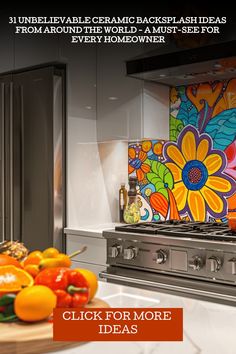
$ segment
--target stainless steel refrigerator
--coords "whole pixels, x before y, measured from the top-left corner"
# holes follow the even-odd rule
[[[1,94],[0,101],[0,226],[0,240],[21,240],[29,250],[42,249],[53,245],[61,249],[63,244],[64,208],[64,156],[65,108],[64,69],[53,66],[39,68],[4,75],[0,75]]]

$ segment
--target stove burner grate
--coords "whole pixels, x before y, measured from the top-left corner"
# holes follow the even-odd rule
[[[236,233],[229,229],[228,224],[224,223],[212,222],[194,222],[182,220],[169,220],[167,221],[147,222],[135,224],[130,224],[116,227],[114,230],[122,232],[136,233],[152,235],[161,235],[175,237],[195,238],[200,239],[208,239],[222,241],[236,241]]]

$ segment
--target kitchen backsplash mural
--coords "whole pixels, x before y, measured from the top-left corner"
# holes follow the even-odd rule
[[[129,144],[129,175],[137,175],[141,196],[140,201],[142,220],[146,221],[172,218],[205,221],[220,220],[224,221],[227,214],[236,213],[236,83],[236,78],[227,81],[199,84],[172,88],[170,94],[170,142],[148,140]]]
[[[167,215],[169,206],[169,195],[173,186],[173,178],[171,172],[164,166],[163,148],[166,142],[162,140],[146,140],[140,142],[130,143],[128,150],[128,161],[129,163],[128,168],[129,176],[137,176],[140,196],[141,218],[143,221],[162,220],[168,217]]]

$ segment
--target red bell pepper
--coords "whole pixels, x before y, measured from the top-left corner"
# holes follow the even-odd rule
[[[52,289],[57,297],[57,307],[63,307],[68,308],[75,307],[73,308],[81,307],[87,304],[89,299],[89,287],[88,283],[82,274],[72,269],[61,267],[55,268],[48,268],[42,271],[36,276],[35,281],[35,285],[44,285]]]

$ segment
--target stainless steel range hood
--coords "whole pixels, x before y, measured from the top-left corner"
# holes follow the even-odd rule
[[[163,54],[158,54],[158,51],[152,52],[145,56],[133,59],[126,62],[127,74],[128,76],[144,80],[152,81],[171,86],[188,85],[188,84],[234,78],[236,77],[236,40],[227,42],[175,52]]]

